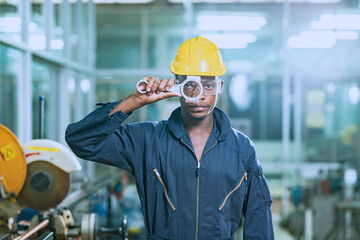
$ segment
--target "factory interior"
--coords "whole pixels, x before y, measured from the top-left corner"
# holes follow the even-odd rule
[[[185,40],[198,36],[209,39],[217,45],[228,70],[222,77],[224,86],[217,104],[230,118],[232,127],[247,135],[253,142],[268,184],[273,201],[271,208],[275,240],[356,240],[360,239],[360,30],[360,0],[0,0],[0,157],[0,240],[47,239],[74,239],[78,240],[113,239],[148,239],[134,177],[122,169],[81,159],[75,156],[65,141],[65,130],[69,124],[80,120],[97,108],[96,104],[118,101],[135,91],[137,82],[149,75],[167,79],[173,77],[169,67],[179,47]],[[135,111],[125,123],[167,120],[174,109],[181,105],[176,97],[153,103]],[[243,223],[232,238],[236,240],[243,239]]]

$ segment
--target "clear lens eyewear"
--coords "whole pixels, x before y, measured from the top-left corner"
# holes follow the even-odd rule
[[[221,88],[221,81],[220,79],[216,80],[212,80],[202,79],[201,82],[202,85],[204,90],[204,94],[208,96],[215,95],[216,95],[220,92]]]
[[[201,89],[202,87],[204,94],[204,95],[209,96],[213,95],[217,95],[221,90],[221,79],[217,77],[200,77]],[[195,89],[199,89],[199,86],[198,81],[190,81],[192,82],[188,82],[184,87],[184,91],[185,90],[190,94],[185,94],[189,96],[192,95],[189,93],[196,93]],[[181,84],[190,79],[195,78],[192,76],[181,76],[177,75],[176,77],[177,77],[175,84]],[[190,83],[195,83],[191,86]],[[200,78],[199,77],[195,77],[198,78]]]

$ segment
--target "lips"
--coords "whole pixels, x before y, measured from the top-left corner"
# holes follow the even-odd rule
[[[208,105],[204,104],[193,104],[189,105],[189,108],[194,111],[202,111],[208,108]]]

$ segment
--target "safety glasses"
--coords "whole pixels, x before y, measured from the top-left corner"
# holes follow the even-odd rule
[[[192,76],[176,75],[176,79],[175,84],[179,85],[184,83],[183,90],[185,94],[185,95],[190,96],[195,94],[197,95],[203,92],[206,96],[216,95],[220,93],[221,91],[221,81],[220,77],[216,76]],[[198,84],[201,83],[201,87],[200,84]]]

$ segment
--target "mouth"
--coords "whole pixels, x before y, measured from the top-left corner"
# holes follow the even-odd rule
[[[209,107],[205,104],[192,104],[188,106],[190,107],[189,108],[193,111],[197,112],[199,111],[203,111]]]

